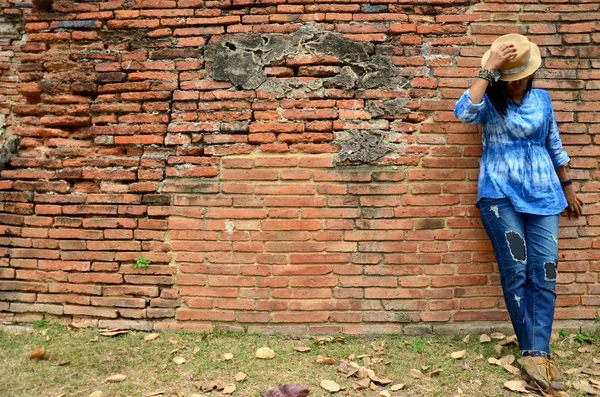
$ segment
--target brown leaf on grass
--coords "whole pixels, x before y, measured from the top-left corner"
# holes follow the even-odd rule
[[[153,341],[159,338],[160,336],[160,334],[158,333],[152,333],[150,334],[149,334],[144,337],[144,341]]]
[[[93,392],[88,396],[91,397],[103,397],[107,396],[102,392],[103,391],[97,390]]]
[[[573,352],[571,351],[555,351],[554,354],[555,354],[561,358],[567,358],[572,355],[573,355]]]
[[[225,354],[221,354],[223,355],[221,356],[224,361],[228,361],[233,360],[234,356],[233,354],[229,353],[223,353]]]
[[[439,375],[442,371],[442,369],[437,369],[433,371],[429,374],[431,377]]]
[[[267,347],[262,347],[257,350],[255,356],[256,358],[265,359],[273,359],[276,355],[274,351],[271,348]]]
[[[310,347],[302,346],[297,346],[293,348],[295,349],[294,350],[298,352],[307,352],[311,351],[311,349]]]
[[[391,397],[391,395],[388,390],[384,390],[379,393],[379,396],[382,397]]]
[[[600,391],[599,391],[591,386],[586,380],[580,380],[576,381],[572,381],[572,387],[581,392],[584,393],[592,395],[600,395]]]
[[[450,354],[451,358],[456,359],[460,359],[465,357],[467,352],[465,351],[467,350],[460,350],[462,351],[457,351]]]
[[[47,351],[44,347],[40,346],[36,346],[32,351],[30,354],[30,360],[43,360],[47,359]]]
[[[360,367],[353,373],[358,379],[369,378],[369,371],[366,367],[362,366],[363,367]]]
[[[500,355],[502,352],[503,346],[499,344],[496,344],[494,347],[494,352],[498,355]]]
[[[459,367],[464,370],[470,370],[468,371],[472,370],[472,369],[468,363],[468,362],[464,361],[466,362],[461,363],[461,365]]]
[[[405,384],[401,383],[403,384],[395,384],[390,387],[391,392],[392,391],[396,391],[401,390],[405,387]]]
[[[499,365],[503,366],[507,364],[511,364],[514,363],[515,359],[514,355],[510,354],[505,356],[504,356],[499,359],[500,364]]]
[[[333,357],[330,356],[326,354],[321,354],[323,355],[318,355],[316,359],[316,363],[321,364],[332,365],[337,363],[337,360]]]
[[[339,385],[335,382],[331,380],[322,380],[320,383],[320,387],[330,392],[330,393],[334,393],[340,391],[341,389],[340,385]]]
[[[584,347],[581,347],[577,349],[579,353],[588,353],[592,352],[592,346],[590,345],[588,345]]]
[[[423,374],[419,370],[415,369],[411,369],[407,374],[413,377],[418,379],[423,378]]]
[[[100,330],[100,335],[102,336],[111,337],[129,333],[131,332],[127,329],[115,328],[117,329],[104,329]]]
[[[582,373],[593,376],[600,376],[600,370],[596,370],[587,368],[580,371],[582,372]]]
[[[510,364],[505,364],[503,367],[509,372],[515,375],[519,375],[521,373],[520,369]]]
[[[495,332],[490,335],[490,337],[491,339],[500,340],[504,339],[506,337],[503,333],[499,332]]]
[[[490,336],[486,334],[482,334],[479,339],[480,343],[486,343],[491,342],[491,340]]]
[[[295,385],[285,385],[272,389],[266,392],[262,392],[261,395],[263,397],[307,397],[310,391],[310,390],[304,387],[299,386]]]
[[[500,360],[497,359],[493,357],[489,357],[491,358],[488,358],[488,363],[494,365],[498,365],[498,366],[502,365],[500,361]]]
[[[593,357],[593,362],[596,364],[600,364],[600,359],[594,358]]]
[[[241,382],[247,379],[247,375],[246,374],[242,372],[238,372],[235,376],[235,380],[238,382]]]
[[[182,357],[174,357],[173,360],[174,363],[178,365],[180,365],[186,362],[186,359]]]
[[[320,337],[315,339],[312,343],[318,345],[322,345],[330,343],[346,343],[346,338],[341,336],[337,336],[333,337]]]
[[[597,379],[590,378],[589,381],[592,385],[592,386],[597,388],[600,387],[600,380],[595,380]]]
[[[222,393],[226,395],[230,395],[234,393],[236,389],[236,388],[235,384],[231,383],[229,384],[227,384],[222,391]]]
[[[144,394],[144,397],[154,397],[161,396],[167,393],[163,391],[154,391],[156,392],[151,392]]]
[[[194,355],[198,353],[200,351],[200,347],[196,346],[196,348],[195,346],[192,353],[194,354]]]
[[[347,374],[350,372],[350,368],[348,362],[345,360],[341,360],[340,363],[337,368],[337,371],[342,373]]]
[[[211,381],[205,382],[200,385],[200,389],[204,392],[210,392],[214,390],[223,390],[226,386],[224,382],[220,380],[215,380],[217,381]]]
[[[364,378],[356,380],[354,384],[353,383],[353,388],[357,390],[360,390],[369,388],[371,382],[369,378],[367,377],[365,378]]]
[[[109,377],[104,381],[109,382],[113,382],[111,383],[121,382],[127,379],[127,376],[123,374],[117,374]]]
[[[514,380],[510,381],[507,381],[502,385],[506,388],[512,391],[524,393],[528,393],[527,389],[525,388],[526,384],[526,382],[522,380]]]
[[[93,326],[93,324],[88,320],[83,320],[81,321],[75,321],[73,322],[68,324],[68,327],[72,329],[78,329],[87,328]]]
[[[584,368],[570,368],[570,369],[563,371],[568,375],[572,375],[577,373],[581,373]]]
[[[517,340],[517,339],[516,335],[511,335],[505,339],[498,342],[499,344],[503,346],[514,343],[516,344]]]

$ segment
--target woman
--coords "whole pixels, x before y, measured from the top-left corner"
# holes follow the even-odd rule
[[[477,204],[483,224],[491,241],[497,259],[505,302],[518,340],[522,356],[519,361],[527,374],[543,392],[553,396],[554,390],[563,388],[563,379],[549,348],[556,296],[555,291],[558,257],[559,214],[566,208],[569,216],[580,216],[583,202],[577,195],[565,168],[570,159],[563,149],[549,94],[544,90],[532,89],[533,73],[542,65],[539,48],[522,35],[508,34],[495,40],[490,50],[485,53],[481,62],[483,67],[469,89],[458,101],[454,111],[457,118],[466,123],[482,125],[483,139],[483,153],[480,164]]]

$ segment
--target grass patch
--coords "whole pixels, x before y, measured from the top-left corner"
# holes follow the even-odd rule
[[[194,383],[215,380],[233,383],[235,374],[241,371],[248,375],[247,381],[236,384],[235,396],[259,396],[261,392],[286,384],[295,384],[309,388],[311,397],[332,396],[318,386],[322,379],[330,379],[347,388],[336,395],[378,396],[378,392],[370,390],[352,391],[352,381],[337,371],[337,365],[321,365],[315,363],[318,354],[327,354],[339,360],[366,355],[383,360],[371,366],[377,375],[406,385],[404,390],[392,392],[392,396],[441,397],[466,396],[518,396],[503,388],[503,382],[519,378],[500,367],[488,364],[487,357],[496,357],[493,343],[479,344],[477,335],[473,335],[470,342],[464,343],[461,335],[442,337],[431,335],[410,338],[396,335],[376,338],[347,338],[346,343],[330,343],[315,345],[312,341],[221,332],[206,334],[164,331],[156,341],[144,342],[145,333],[134,332],[114,337],[103,337],[94,329],[73,330],[59,323],[37,322],[29,332],[14,333],[0,329],[0,396],[13,397],[46,396],[87,396],[95,390],[101,390],[108,396],[143,396],[152,392],[162,391],[167,395],[187,397],[194,393],[202,394]],[[569,335],[563,332],[553,343],[554,351],[571,352],[570,356],[558,359],[563,369],[588,367],[600,372],[600,365],[593,363],[592,358],[597,356],[600,333]],[[254,357],[256,350],[264,345],[271,348],[278,354],[273,360],[259,360]],[[38,345],[47,348],[48,360],[38,361],[29,359],[30,352]],[[119,383],[106,383],[105,378],[116,374],[124,374],[128,379]],[[448,356],[459,349],[467,352],[465,359],[453,360]],[[407,373],[412,369],[419,369],[425,376],[421,379],[415,379]],[[502,354],[512,354],[518,357],[518,347],[504,347]],[[294,346],[310,346],[312,350],[306,353],[294,352]],[[222,360],[222,353],[232,353],[235,357],[230,361]],[[180,365],[173,363],[173,357],[183,357],[187,361]],[[592,352],[580,353],[578,348],[592,345]],[[588,375],[575,374],[566,376],[571,380],[577,380]],[[569,392],[570,397],[584,397],[572,388]],[[466,361],[472,370],[461,369],[460,364]],[[439,369],[441,373],[430,377],[430,373]],[[213,392],[206,395],[221,396],[221,392]],[[362,359],[356,358],[356,362],[362,365]]]

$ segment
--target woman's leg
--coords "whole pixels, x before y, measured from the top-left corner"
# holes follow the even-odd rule
[[[531,350],[534,346],[529,344],[531,338],[527,336],[526,320],[527,280],[527,253],[525,224],[524,215],[516,212],[508,199],[484,199],[480,200],[480,215],[493,247],[498,265],[505,303],[516,335],[521,349]]]
[[[556,297],[555,289],[557,276],[558,250],[559,216],[555,215],[549,216],[527,215],[526,219],[527,263],[526,312],[525,333],[530,340],[521,349],[522,353],[551,355],[549,345],[552,329]]]

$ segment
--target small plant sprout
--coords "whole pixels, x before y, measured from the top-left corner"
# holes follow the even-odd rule
[[[134,268],[147,268],[151,263],[151,261],[147,259],[142,256],[140,256],[137,260],[132,266]]]

